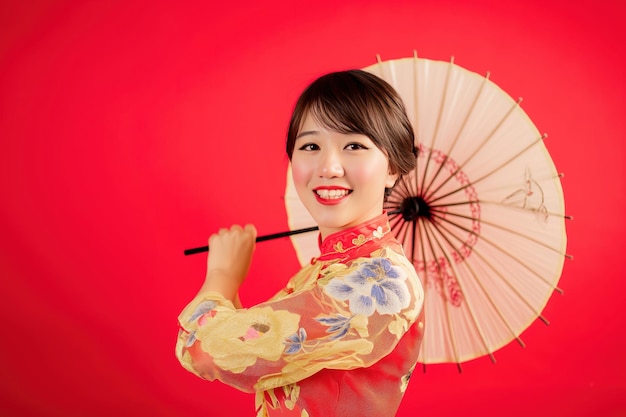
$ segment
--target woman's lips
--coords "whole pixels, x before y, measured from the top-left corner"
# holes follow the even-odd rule
[[[325,205],[335,205],[340,203],[353,191],[345,188],[329,187],[319,187],[314,190],[314,194],[318,202]]]

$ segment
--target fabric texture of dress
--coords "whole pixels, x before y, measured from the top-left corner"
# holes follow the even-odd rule
[[[219,294],[210,292],[198,295],[179,315],[180,328],[175,354],[186,369],[204,379],[221,381],[242,391],[256,393],[256,417],[292,416],[307,417],[388,417],[395,415],[417,360],[423,329],[423,290],[414,268],[405,256],[402,247],[391,234],[387,216],[384,214],[358,226],[329,235],[320,245],[320,255],[296,274],[279,293],[267,301],[247,309],[237,309]]]

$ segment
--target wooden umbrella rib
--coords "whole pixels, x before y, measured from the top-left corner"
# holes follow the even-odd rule
[[[389,216],[390,227],[392,232],[399,229],[398,228],[398,227],[402,227],[403,222],[400,216]],[[397,236],[397,234],[394,235]]]
[[[444,302],[445,310],[445,318],[448,325],[448,333],[450,338],[452,342],[452,346],[455,362],[460,365],[460,361],[459,354],[457,344],[454,332],[452,330],[451,321],[448,304]],[[434,260],[436,260],[437,256],[434,250],[434,246],[431,241],[430,236],[428,232],[428,225],[424,219],[420,218],[420,220],[423,224],[423,227],[419,229],[422,230],[427,242],[428,242],[428,247]],[[424,271],[428,271],[428,266],[426,262],[426,257],[424,252]],[[440,263],[435,261],[438,270],[440,271],[441,267]],[[425,247],[424,250],[425,253]]]
[[[473,234],[480,238],[480,240],[487,243],[514,261],[536,277],[542,282],[555,291],[562,292],[560,289],[550,282],[549,282],[541,275],[523,262],[517,257],[505,249],[500,245],[495,244],[492,240],[480,235],[478,235],[473,231],[457,223],[449,221],[448,219],[441,218],[444,222],[449,224],[468,233]],[[509,287],[529,308],[536,316],[540,317],[540,312],[536,311],[533,307],[529,305],[525,298],[521,296],[515,287],[494,267],[486,259],[474,245],[472,248],[472,253],[481,258]],[[448,234],[464,244],[463,240],[454,233],[446,228],[443,228]]]
[[[454,66],[454,57],[452,57],[447,69],[445,82],[440,105],[439,111],[437,115],[434,131],[431,139],[431,143],[429,147],[429,153],[435,148],[435,144],[439,135],[439,131],[444,110],[446,106],[447,99],[451,73]],[[424,172],[421,190],[421,195],[426,195],[429,188],[443,166],[443,164],[440,164],[438,169],[433,178],[427,186],[426,184],[427,178],[426,171]],[[427,167],[430,160],[429,157],[427,161]]]
[[[495,201],[485,200],[474,200],[470,201],[462,201],[450,203],[432,205],[430,206],[431,210],[443,213],[447,212],[442,210],[436,210],[441,208],[459,206],[472,204],[487,205],[495,205],[512,209],[520,210],[524,211],[528,211],[531,209],[516,206]],[[572,220],[573,216],[555,212],[549,211],[541,212],[546,214],[551,217],[556,217],[561,218],[567,220]],[[458,215],[452,211],[448,213]]]
[[[491,361],[495,363],[495,357],[492,350],[488,344],[485,336],[478,319],[473,306],[469,299],[465,298],[465,299],[471,320],[478,334],[484,349],[490,357]],[[466,265],[470,271],[473,277],[491,304],[513,336],[516,337],[515,333],[508,324],[499,310],[487,292],[478,279],[476,274],[470,265]],[[435,239],[441,252],[445,257],[448,264],[453,270],[456,277],[460,276],[455,264],[439,240]],[[459,251],[439,228],[436,224],[431,222],[434,229],[438,231],[440,236],[452,247],[457,254],[462,257],[462,255]],[[464,287],[464,283],[457,278],[456,282],[459,286],[462,294],[467,294]]]
[[[415,135],[418,130],[419,117],[419,83],[418,85],[419,78],[419,74],[418,65],[419,63],[416,49],[413,52],[413,67],[412,65],[413,73],[413,84],[414,108],[414,119],[413,123],[414,123],[413,127]]]
[[[419,224],[418,222],[411,222],[413,227],[412,228],[412,240],[411,245],[412,243],[411,252],[411,262],[415,263],[414,262],[417,257],[418,253],[417,247],[416,242],[417,244],[417,236],[419,232],[418,228]]]
[[[542,135],[536,139],[524,148],[514,155],[494,168],[490,171],[482,176],[447,193],[440,195],[430,200],[430,204],[431,203],[435,202],[454,194],[464,190],[470,186],[474,186],[497,172],[508,165],[514,160],[518,158],[533,147],[545,139],[546,135]],[[460,167],[450,176],[453,176],[460,171]]]
[[[410,189],[411,183],[404,178],[401,178],[395,185],[390,195],[385,199],[384,206],[385,209],[394,208],[400,208],[404,199],[417,195],[414,191]]]
[[[451,71],[453,65],[454,58],[452,57],[451,61],[448,65],[444,86],[438,113],[436,118],[434,131],[430,139],[430,144],[428,147],[428,155],[425,162],[424,169],[422,176],[422,181],[419,189],[422,194],[425,187],[428,170],[429,165],[431,160],[430,156],[433,152],[435,141],[438,135],[439,127],[441,123],[442,114],[446,103],[447,93]]]
[[[404,197],[418,196],[418,189],[417,178],[418,177],[414,176],[415,180],[415,184],[403,177],[398,182],[394,188],[394,189],[399,186],[401,190],[396,190],[398,194]],[[393,192],[392,195],[393,197]]]
[[[388,209],[392,208],[399,209],[405,199],[413,197],[418,196],[417,186],[417,177],[413,176],[414,182],[406,177],[401,177],[400,179],[393,188],[391,195],[385,200],[384,204],[384,208]]]
[[[532,183],[540,184],[549,183],[554,183],[559,182],[564,177],[564,173],[556,173],[552,172],[550,173],[544,173],[543,175],[537,176],[533,175],[529,178],[525,177],[523,182],[529,181]],[[514,186],[510,183],[504,183],[498,187],[492,187],[489,189],[493,192],[494,191],[509,191]],[[522,182],[520,182],[516,185],[520,186]],[[530,172],[530,169],[527,171]]]
[[[423,265],[423,271],[425,276],[423,279],[424,287],[428,281],[428,274],[429,274],[426,262],[426,248],[423,243],[418,246],[420,246]],[[420,237],[420,242],[424,242],[423,236],[424,230],[423,224],[421,228],[420,226],[417,231]],[[421,354],[425,355],[424,350],[426,345],[425,343],[421,343],[421,348],[420,346]],[[418,252],[414,246],[413,250],[413,254]],[[429,318],[425,317],[425,322],[427,322]],[[425,370],[425,366],[426,362],[424,362],[424,372]],[[417,225],[419,225],[418,222],[413,222]],[[425,299],[424,303],[426,304],[427,300]],[[425,325],[425,329],[427,329],[427,324]]]
[[[475,271],[468,262],[465,262],[465,266],[469,269],[473,278],[499,317],[501,321],[505,326],[513,337],[517,340],[519,344],[524,348],[525,344],[512,328],[506,319],[503,314],[478,277]],[[490,263],[474,248],[471,250],[504,282],[529,309],[537,318],[541,315],[533,309],[525,299],[494,267],[491,263]],[[440,231],[441,235],[448,243],[452,248],[455,245],[446,237],[444,233]],[[445,230],[448,234],[463,243],[455,234],[448,230]],[[455,251],[460,254],[455,247]]]
[[[454,333],[452,331],[452,327],[450,324],[450,316],[447,303],[444,303],[445,321],[447,322],[448,334],[452,343],[452,353],[454,356],[454,361],[458,364],[461,362]],[[437,255],[434,250],[434,248],[430,241],[430,237],[425,223],[423,219],[419,219],[422,223],[422,227],[419,229],[422,231],[421,235],[423,235],[421,242],[427,242],[428,248],[433,258],[433,262],[437,263],[437,268],[440,269],[442,268],[437,259]],[[424,271],[428,277],[428,266],[426,262],[426,249],[424,244],[422,243],[422,247],[424,267]],[[428,322],[428,316],[424,319]]]
[[[526,239],[526,240],[537,244],[560,255],[570,259],[573,257],[556,248],[538,240],[531,236],[520,232],[520,231],[505,227],[501,225],[482,219],[480,219],[481,224],[485,224],[510,233],[522,238]],[[459,213],[451,212],[440,212],[431,208],[431,211],[437,218],[459,227],[461,226],[447,218],[441,215],[442,214],[470,220],[475,220],[473,217]],[[464,231],[470,232],[470,229],[463,228]],[[520,209],[521,210],[529,210],[527,209]]]
[[[384,203],[383,208],[386,210],[395,209],[399,209],[402,201],[391,196]]]
[[[501,279],[522,302],[535,316],[546,324],[550,323],[541,313],[541,311],[537,311],[506,278],[503,274],[496,269],[475,247],[472,252],[473,252]],[[548,282],[535,271],[531,269],[517,258],[513,256],[508,252],[504,250],[499,246],[494,244],[492,241],[483,239],[484,240],[491,245],[507,255],[521,265],[525,267],[528,271],[532,273],[548,286],[551,288],[560,292],[556,286]],[[524,343],[519,338],[518,340],[523,347]]]
[[[414,49],[413,58],[413,75],[414,87],[413,91],[414,97],[414,114],[413,129],[415,138],[414,139],[414,149],[417,149],[419,143],[418,130],[419,132],[420,120],[419,116],[420,114],[419,85],[419,62],[417,53]],[[413,170],[414,175],[413,175],[415,183],[415,193],[412,195],[418,195],[419,191],[418,171],[420,167],[419,158],[416,150],[415,152],[415,166]]]
[[[520,103],[523,101],[520,97],[509,109],[503,116],[489,133],[485,137],[478,147],[466,158],[464,162],[459,164],[461,170],[470,160],[472,160],[475,156],[475,155],[482,151],[483,147],[493,138],[495,134],[515,110],[519,108]]]
[[[402,234],[406,226],[407,222],[403,221],[401,217],[397,217],[392,219],[390,219],[390,226],[391,230],[394,234],[394,236],[398,237],[402,236]]]
[[[494,136],[497,131],[513,112],[513,111],[519,107],[519,103],[521,102],[521,97],[505,114],[492,130],[485,137],[480,143],[477,147],[463,162],[457,161],[458,167],[451,173],[447,179],[443,182],[434,190],[430,192],[431,196],[435,194],[451,179],[456,176],[458,172],[462,171],[466,164],[474,158]],[[461,190],[467,187],[462,187]]]
[[[438,219],[467,233],[475,235],[484,242],[488,243],[501,252],[508,256],[534,275],[541,281],[555,291],[562,293],[561,289],[549,282],[542,276],[532,269],[518,258],[514,256],[509,252],[502,248],[502,246],[496,244],[491,240],[482,235],[475,234],[475,232],[460,224],[452,221],[450,219],[435,215]],[[460,241],[458,242],[464,243],[461,239],[452,232],[446,229],[445,229],[448,233]],[[561,252],[547,246],[546,247],[554,251],[561,256],[566,256]],[[475,247],[473,247],[471,252],[475,252]]]
[[[513,338],[515,338],[519,344],[524,348],[525,344],[506,319],[494,300],[484,286],[478,276],[478,275],[469,262],[465,262],[465,265],[469,270],[475,282],[480,288],[482,292],[494,310]],[[514,289],[510,283],[505,280],[506,283],[514,292],[530,309],[536,316],[537,314],[521,295]],[[479,258],[492,270],[499,276],[504,279],[498,271],[488,262],[486,262],[484,257],[479,255]],[[446,237],[444,233],[440,232],[449,245],[454,248],[457,253],[462,256],[451,241]],[[448,234],[463,243],[455,234],[448,230],[445,230]],[[474,253],[475,248],[471,249]],[[458,285],[461,285],[460,281]]]
[[[426,200],[428,200],[444,185],[455,176],[453,175],[448,176],[435,190],[431,191],[430,190],[433,185],[445,166],[447,161],[453,153],[456,146],[461,136],[465,129],[470,118],[473,114],[478,101],[482,94],[489,77],[489,72],[483,79],[479,89],[475,95],[473,100],[451,145],[444,153],[445,157],[441,164],[439,166],[436,172],[432,177],[429,183],[422,192]]]

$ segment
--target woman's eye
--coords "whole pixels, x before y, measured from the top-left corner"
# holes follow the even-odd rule
[[[364,149],[368,149],[367,147],[362,144],[358,143],[351,143],[346,146],[346,149],[351,150],[357,150]]]
[[[300,150],[306,151],[310,151],[319,150],[319,146],[315,144],[311,143],[308,143],[303,145],[298,148]]]

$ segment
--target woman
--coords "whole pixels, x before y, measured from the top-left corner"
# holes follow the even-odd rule
[[[423,330],[423,291],[415,271],[392,234],[383,205],[386,193],[400,177],[413,169],[415,164],[413,131],[400,98],[386,82],[364,71],[352,70],[328,74],[314,81],[303,93],[296,104],[288,132],[286,149],[291,162],[294,183],[300,198],[319,226],[320,255],[288,281],[284,289],[266,302],[246,309],[242,309],[237,293],[248,271],[255,245],[256,229],[250,225],[222,230],[209,238],[210,251],[205,282],[197,295],[181,314],[176,354],[185,368],[203,378],[221,381],[243,391],[256,393],[256,416],[363,417],[395,416],[417,358]]]

